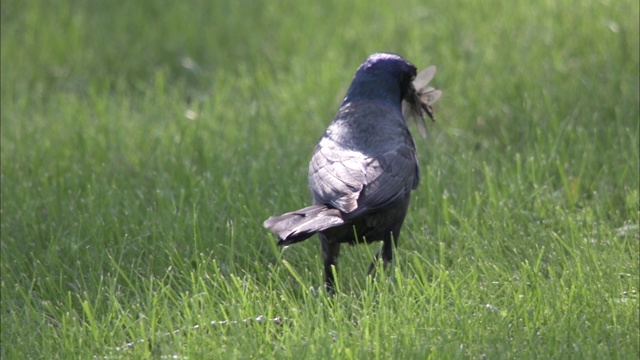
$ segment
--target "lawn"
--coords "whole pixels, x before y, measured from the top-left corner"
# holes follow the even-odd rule
[[[381,1],[137,1],[5,0],[1,6],[1,258],[1,359],[175,358],[180,359],[250,358],[423,359],[480,358],[637,359],[639,355],[639,122],[640,116],[639,3],[631,0],[485,1],[407,1],[402,5]],[[344,247],[337,272],[338,295],[323,292],[320,250],[316,239],[282,249],[261,223],[268,217],[308,205],[307,166],[313,147],[335,113],[357,67],[371,52],[398,52],[421,68],[434,64],[439,68],[432,84],[443,91],[426,140],[416,136],[422,179],[412,199],[393,267],[368,280],[365,271],[378,245]]]

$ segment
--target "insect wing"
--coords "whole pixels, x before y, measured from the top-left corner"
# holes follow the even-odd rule
[[[443,91],[432,88],[428,88],[427,90],[423,92],[419,92],[418,97],[419,97],[421,102],[425,103],[430,105],[434,103],[439,99],[442,94],[442,92]]]
[[[413,82],[414,88],[418,91],[419,91],[427,85],[433,78],[436,72],[436,66],[432,65],[420,71],[417,75]]]

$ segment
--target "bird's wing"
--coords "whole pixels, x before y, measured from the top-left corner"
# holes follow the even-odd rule
[[[384,207],[408,193],[412,189],[416,187],[418,182],[418,171],[417,162],[414,150],[407,145],[399,147],[382,154],[374,156],[368,156],[359,152],[336,148],[331,141],[322,140],[318,145],[310,164],[309,184],[317,203],[329,204],[349,216],[356,216],[362,213]]]
[[[350,213],[358,207],[358,197],[366,183],[366,166],[371,160],[362,153],[340,149],[329,141],[321,141],[318,145],[310,162],[309,185],[315,198],[318,203],[328,204],[344,213]]]
[[[367,182],[360,194],[358,201],[358,209],[352,215],[356,216],[360,213],[382,208],[405,196],[418,185],[419,179],[419,173],[415,151],[408,146],[402,146],[381,155],[374,160],[369,167],[367,173]]]

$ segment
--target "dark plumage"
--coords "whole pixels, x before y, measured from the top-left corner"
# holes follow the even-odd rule
[[[334,290],[334,280],[331,266],[336,265],[341,243],[355,244],[359,242],[384,241],[369,269],[370,273],[379,256],[386,265],[392,261],[393,248],[397,242],[410,200],[410,192],[419,184],[419,172],[415,145],[405,121],[405,116],[412,115],[424,129],[424,112],[433,119],[431,104],[440,96],[441,91],[425,87],[435,72],[435,67],[430,67],[422,71],[416,79],[416,67],[398,54],[377,53],[372,55],[358,68],[347,93],[335,118],[317,144],[310,162],[308,182],[314,201],[314,205],[279,216],[270,217],[263,224],[279,237],[278,245],[287,245],[302,241],[318,232],[322,247],[326,285],[329,291]]]

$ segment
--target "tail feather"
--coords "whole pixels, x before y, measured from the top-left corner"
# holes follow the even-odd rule
[[[330,208],[323,205],[313,205],[305,208],[278,216],[272,216],[263,223],[264,227],[268,228],[279,237],[278,245],[287,245],[302,241],[321,231],[344,224],[344,221],[339,210]]]

